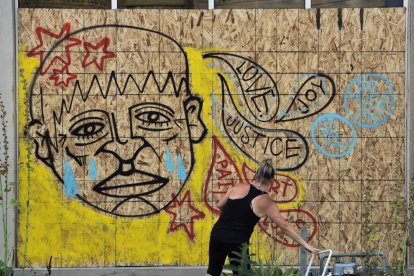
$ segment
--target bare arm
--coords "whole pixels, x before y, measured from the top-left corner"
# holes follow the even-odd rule
[[[216,207],[221,210],[222,210],[223,207],[226,203],[227,202],[231,192],[233,189],[234,188],[230,188],[226,193],[217,203]]]
[[[311,252],[316,252],[320,250],[318,249],[317,249],[309,244],[304,240],[302,239],[298,233],[293,227],[293,226],[286,221],[281,215],[275,203],[269,198],[269,200],[266,214],[271,220],[273,222],[279,227],[290,237],[295,241],[304,246],[307,250]]]

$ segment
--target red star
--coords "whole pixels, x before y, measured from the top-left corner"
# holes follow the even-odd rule
[[[54,80],[55,81],[54,84],[55,86],[62,85],[66,87],[68,87],[69,81],[70,81],[77,78],[76,74],[72,73],[69,72],[68,68],[69,64],[68,66],[67,64],[63,66],[62,69],[58,69],[56,68],[52,69],[53,74],[49,77],[50,80]]]
[[[92,44],[87,42],[84,42],[84,49],[85,49],[87,53],[84,57],[82,63],[83,69],[91,64],[95,64],[96,67],[101,71],[103,71],[104,61],[106,59],[115,57],[115,53],[107,50],[108,47],[110,42],[109,38],[105,37],[99,42],[95,45]],[[99,52],[104,54],[100,56],[100,60],[98,63],[98,54],[97,50],[102,47],[102,52]],[[94,50],[96,52],[92,52],[92,53],[96,55],[91,57],[91,51],[90,49]]]
[[[180,228],[184,228],[185,231],[190,239],[193,241],[195,236],[194,231],[194,227],[193,221],[199,219],[203,219],[205,216],[205,214],[199,210],[195,208],[191,201],[191,195],[189,190],[187,190],[183,197],[184,198],[180,201],[173,192],[172,198],[174,198],[173,203],[164,210],[172,216],[172,217],[168,231],[169,232],[177,231]]]
[[[37,36],[40,43],[34,48],[29,51],[27,55],[29,57],[39,56],[41,65],[40,75],[44,75],[52,65],[57,60],[67,65],[71,64],[70,49],[72,47],[81,44],[81,40],[71,37],[66,38],[64,42],[69,43],[64,46],[64,56],[59,56],[60,52],[50,52],[47,63],[43,64],[45,56],[45,54],[51,49],[45,48],[44,41],[44,36],[47,36],[55,40],[54,43],[61,39],[66,37],[70,32],[70,23],[65,23],[61,29],[59,34],[56,34],[42,27],[37,27],[35,30]]]

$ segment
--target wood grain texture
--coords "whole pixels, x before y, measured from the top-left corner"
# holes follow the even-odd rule
[[[390,264],[400,261],[403,253],[392,241],[404,231],[405,103],[405,9],[266,9],[277,5],[301,8],[305,1],[248,2],[250,1],[216,1],[216,7],[249,6],[260,9],[237,9],[195,10],[177,9],[91,10],[19,9],[20,127],[24,127],[30,119],[40,118],[42,123],[31,136],[41,146],[20,154],[21,164],[30,163],[35,174],[22,165],[19,172],[19,197],[30,202],[30,244],[40,244],[38,248],[29,250],[29,259],[40,267],[51,254],[56,266],[77,267],[128,265],[206,265],[210,230],[217,218],[211,207],[226,188],[242,181],[252,181],[257,165],[255,161],[269,155],[279,169],[270,192],[288,221],[296,227],[306,224],[317,229],[311,243],[317,247],[346,252],[374,249],[385,251]],[[288,265],[298,265],[297,248],[270,223],[256,227],[251,247],[262,256],[283,253],[282,263]],[[159,190],[123,201],[128,194],[141,194],[148,184],[116,189],[116,198],[97,192],[90,172],[94,171],[103,182],[116,172],[122,172],[111,180],[112,185],[146,182],[145,174],[129,174],[128,170],[138,168],[160,175],[168,170],[168,185]],[[110,125],[107,137],[102,138],[106,144],[81,142],[96,137],[97,133],[80,138],[79,133],[94,130],[89,124],[80,129],[72,123],[72,112],[80,113],[81,122],[88,118],[84,113],[100,109],[110,114],[99,121]],[[68,164],[77,177],[79,193],[86,202],[66,195],[62,176],[68,171]],[[71,32],[81,30],[72,36],[81,41],[66,53],[67,41],[57,42],[45,30],[57,36],[65,23],[69,23]],[[40,151],[42,145],[58,138],[68,147],[53,152],[56,159],[38,158],[49,151]],[[45,61],[56,59],[45,74],[35,71],[40,62],[39,39],[45,52],[50,54]],[[72,100],[73,110],[64,112],[61,122],[50,128],[60,108]],[[292,169],[298,156],[304,155],[301,138],[307,143],[306,161],[300,167]],[[364,234],[368,216],[378,236],[374,240]],[[25,224],[19,224],[19,255],[24,249]],[[194,142],[203,132],[199,127],[198,113],[208,132],[199,144]],[[174,84],[188,77],[190,82],[177,95]],[[126,219],[117,215],[146,214],[154,209],[159,210],[153,214]],[[316,124],[324,118],[343,118],[342,122]],[[76,75],[66,86],[53,80]],[[316,7],[337,4],[333,1],[312,1]],[[90,158],[95,160],[95,167],[76,165]],[[163,4],[182,7],[189,3],[176,0]],[[353,148],[344,155],[337,154],[351,142]],[[21,150],[28,148],[28,142],[22,138]],[[26,209],[21,210],[19,220],[24,222]],[[125,7],[135,5],[136,1],[123,1]],[[314,108],[319,111],[306,117],[308,109]],[[271,120],[264,120],[272,111],[277,113]],[[375,5],[382,1],[366,1],[364,5]],[[106,38],[109,42],[104,53],[101,48]],[[89,91],[88,97],[79,97],[80,91]],[[24,107],[31,107],[32,113],[24,115]],[[326,106],[321,106],[333,92],[333,97]],[[358,1],[345,1],[344,5],[356,5]],[[288,197],[296,197],[287,203],[280,202]],[[99,62],[108,52],[114,54],[103,59],[102,66]],[[59,248],[51,248],[50,243],[60,244]],[[267,100],[273,92],[278,96]],[[101,96],[108,87],[108,95]]]

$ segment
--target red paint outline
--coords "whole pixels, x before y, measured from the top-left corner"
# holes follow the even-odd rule
[[[55,34],[49,30],[39,26],[35,30],[36,34],[39,40],[40,44],[34,48],[30,50],[27,54],[28,57],[40,56],[40,62],[41,66],[40,71],[40,75],[46,74],[54,62],[58,60],[67,65],[71,64],[70,48],[74,46],[82,44],[82,40],[72,37],[65,37],[70,34],[71,25],[68,22],[63,24],[63,26],[59,34]],[[43,63],[44,61],[44,54],[48,51],[43,50],[37,51],[42,48],[44,43],[42,34],[49,36],[57,40],[64,39],[73,42],[68,44],[64,47],[64,49],[66,60],[59,56],[54,56],[46,68]]]
[[[221,213],[219,209],[213,207],[208,199],[208,190],[212,175],[213,170],[216,164],[216,158],[218,149],[220,149],[222,153],[223,153],[225,157],[234,168],[237,174],[238,179],[241,181],[241,175],[238,168],[236,162],[235,164],[234,160],[228,153],[217,137],[213,135],[212,137],[213,145],[213,152],[210,167],[208,171],[207,177],[204,183],[203,200],[208,209],[214,214],[216,215],[220,215]],[[213,189],[213,185],[211,185],[212,187]]]
[[[195,236],[194,229],[194,220],[202,219],[206,216],[202,211],[198,210],[193,204],[192,206],[191,195],[190,190],[187,190],[182,198],[181,202],[173,192],[172,195],[173,201],[165,210],[168,214],[173,215],[169,226],[168,233],[178,231],[182,226],[190,239],[194,241]],[[177,217],[177,213],[172,210],[178,208],[185,203],[187,203],[190,209],[194,211],[197,214],[190,217],[190,222],[184,222],[177,223],[176,221]],[[189,223],[191,226],[187,227]]]
[[[52,69],[53,74],[49,77],[50,80],[54,80],[54,84],[55,86],[62,85],[66,87],[68,87],[69,83],[69,81],[73,80],[77,78],[77,75],[69,72],[68,67],[70,65],[65,65],[61,70],[56,68]],[[63,78],[63,74],[65,74],[69,76],[69,77],[65,79]],[[59,78],[61,75],[63,79],[59,80]]]
[[[315,235],[317,231],[317,223],[316,219],[309,211],[302,209],[288,209],[284,210],[280,210],[280,213],[292,213],[290,212],[302,213],[306,214],[311,220],[311,222],[305,222],[301,219],[299,219],[294,222],[295,224],[300,223],[304,223],[307,225],[311,224],[313,226],[313,230],[308,237],[308,241],[312,240],[312,239]],[[263,232],[270,238],[274,241],[282,245],[287,247],[294,248],[299,247],[299,243],[291,243],[285,242],[285,241],[278,238],[278,236],[272,236],[270,232],[269,234],[267,230],[268,227],[263,225],[268,223],[273,224],[267,216],[265,219],[269,219],[269,222],[263,223],[265,222],[261,221],[258,223],[259,227],[259,229]],[[275,229],[278,228],[277,226]]]
[[[285,203],[294,202],[298,195],[299,191],[299,187],[297,182],[291,176],[281,173],[276,173],[274,177],[274,181],[278,181],[277,178],[277,176],[281,176],[287,178],[293,182],[294,186],[294,188],[293,188],[295,192],[291,199],[282,200],[278,200],[278,201],[271,199],[275,202],[280,203]],[[251,184],[252,184],[247,174],[247,170],[253,173],[254,174],[254,178],[252,179],[255,179],[256,175],[255,171],[251,168],[244,162],[242,166],[242,170],[244,178],[247,181]]]
[[[114,52],[111,52],[107,50],[107,49],[109,45],[110,41],[108,37],[104,37],[101,41],[94,45],[93,44],[88,42],[84,42],[84,48],[87,53],[84,57],[82,61],[82,67],[85,68],[90,65],[93,64],[101,71],[103,71],[104,61],[104,60],[109,58],[113,58],[116,56]],[[92,55],[91,54],[90,48],[96,51],[100,48],[102,48],[103,52],[105,55],[101,56],[99,63],[99,65],[97,61],[97,57],[95,57],[89,62],[87,62],[88,58]]]

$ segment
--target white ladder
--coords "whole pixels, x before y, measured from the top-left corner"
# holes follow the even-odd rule
[[[315,256],[316,254],[319,255],[324,253],[328,253],[328,256],[326,260],[322,274],[318,274],[321,276],[325,276],[325,274],[329,265],[330,260],[332,255],[332,250],[328,249],[327,250],[323,250],[315,253],[313,253],[306,271],[305,276],[308,276],[310,272],[311,267]]]

